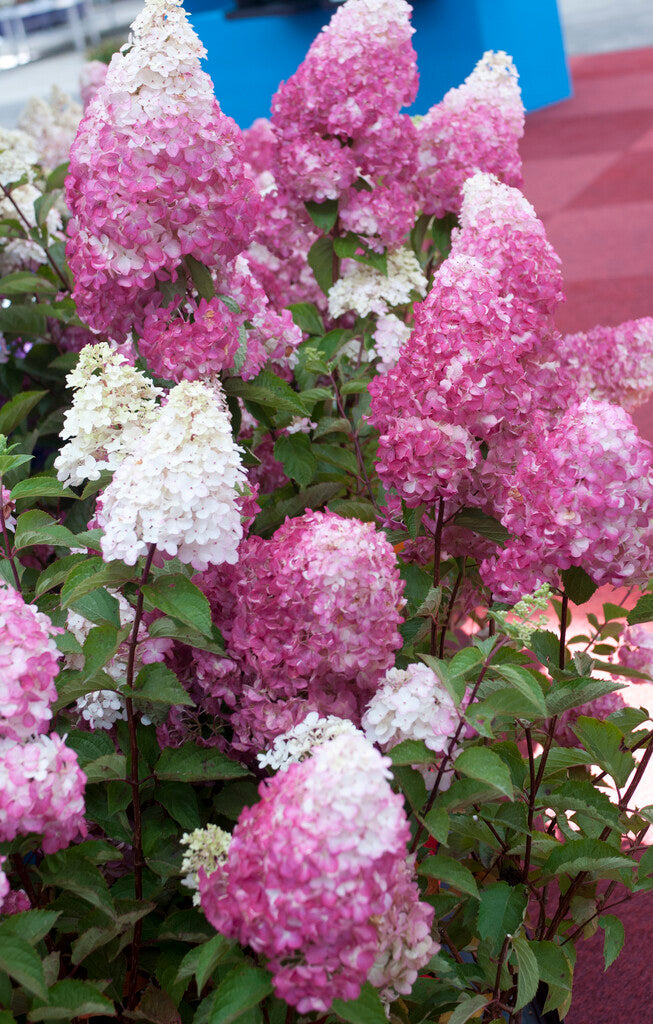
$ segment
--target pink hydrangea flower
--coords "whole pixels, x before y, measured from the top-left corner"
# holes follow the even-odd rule
[[[139,351],[155,376],[176,381],[201,379],[233,365],[235,356],[239,346],[239,318],[218,296],[208,301],[202,298],[198,304],[186,302],[185,316],[173,316],[174,306],[155,310],[146,317],[139,342]]]
[[[261,783],[259,803],[243,811],[234,831],[226,862],[209,875],[199,872],[202,908],[215,929],[266,956],[277,995],[302,1013],[327,1012],[334,998],[355,999],[368,978],[388,1001],[410,992],[419,970],[439,948],[430,935],[433,909],[419,901],[412,859],[407,859],[408,825],[401,796],[391,792],[389,762],[359,735],[343,734],[314,750],[312,757]]]
[[[404,0],[347,0],[335,13],[326,29],[314,40],[303,63],[287,82],[282,83],[272,102],[272,122],[277,133],[274,176],[299,199],[319,201],[342,197],[341,209],[345,228],[365,234],[378,247],[399,244],[414,221],[416,205],[411,184],[417,157],[417,132],[410,118],[398,112],[415,98],[418,83],[415,55],[411,42],[410,7]],[[372,186],[372,191],[357,191],[351,187],[361,177]]]
[[[86,777],[79,767],[76,755],[57,734],[40,735],[32,742],[16,743],[7,739],[0,739],[0,841],[10,841],[20,834],[38,833],[43,835],[42,849],[47,853],[55,852],[79,837],[83,838],[87,831],[84,815],[84,790]]]
[[[581,332],[557,338],[556,349],[566,368],[576,378],[579,398],[591,397],[606,400],[630,410],[646,402],[653,393],[653,317],[645,317],[637,320],[627,321],[615,327],[597,326],[585,333]]]
[[[230,721],[235,731],[234,745],[240,750],[265,750],[276,736],[302,721],[310,711],[358,720],[365,701],[393,660],[393,652],[402,645],[398,632],[403,587],[393,549],[382,533],[377,532],[372,524],[342,518],[330,512],[309,512],[282,525],[268,541],[254,536],[241,544],[238,564],[228,571],[209,570],[195,579],[208,596],[217,623],[227,641],[227,652],[239,670],[227,679],[216,677],[211,692],[233,708]]]
[[[54,680],[58,672],[58,652],[53,636],[62,630],[53,627],[48,616],[38,611],[35,605],[27,605],[19,593],[6,584],[0,587],[0,737],[21,740],[45,731],[52,716],[50,706],[57,696]]]
[[[439,423],[429,418],[406,416],[396,420],[380,438],[377,459],[377,471],[384,486],[394,488],[399,496],[404,499],[408,507],[416,507],[423,503],[431,504],[438,498],[452,498],[457,494],[464,482],[471,483],[471,473],[480,457],[479,445],[464,426],[446,423]]]
[[[79,78],[79,88],[84,110],[86,110],[90,103],[106,80],[108,69],[108,65],[102,61],[96,60],[85,62],[80,71]]]
[[[205,52],[177,0],[149,0],[133,25],[129,50],[113,56],[105,81],[86,111],[71,151],[70,173],[66,185],[67,201],[73,215],[68,227],[68,259],[75,278],[74,294],[79,314],[91,328],[122,340],[133,327],[140,332],[145,314],[158,304],[158,281],[176,279],[183,259],[189,255],[209,266],[231,259],[247,246],[257,219],[258,191],[243,167],[241,130],[219,110],[209,77],[199,67]]]
[[[618,663],[628,668],[653,676],[653,633],[643,625],[625,626],[620,638],[620,644],[617,654]]]
[[[598,585],[645,582],[653,569],[653,529],[650,524],[653,507],[653,470],[650,445],[640,438],[627,412],[605,402],[587,399],[579,405],[572,406],[552,431],[535,437],[516,468],[500,520],[514,537],[496,559],[482,564],[480,573],[498,598],[512,600],[532,591],[540,583],[553,580],[558,571],[580,564]],[[524,590],[524,571],[534,574]],[[512,560],[518,568],[516,575],[511,569]]]
[[[417,186],[422,212],[440,217],[448,212],[459,213],[462,187],[466,179],[477,170],[493,173],[509,185],[520,186],[522,179],[518,145],[524,130],[524,112],[516,69],[511,58],[504,52],[487,51],[462,85],[449,91],[440,103],[431,108],[418,125],[419,146]]]

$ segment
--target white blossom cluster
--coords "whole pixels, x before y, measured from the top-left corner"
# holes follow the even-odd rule
[[[189,108],[205,107],[211,110],[214,102],[213,86],[210,77],[198,68],[198,62],[206,56],[206,51],[191,26],[181,0],[146,0],[145,6],[132,25],[129,40],[122,48],[121,55],[114,55],[106,79],[106,89],[100,90],[94,101],[96,112],[116,94],[130,97],[132,110],[126,109],[127,121],[135,117],[158,118],[187,112]]]
[[[34,140],[25,131],[7,129],[0,127],[0,185],[8,187],[26,176],[30,181],[33,177],[33,168],[38,162],[38,155]]]
[[[373,336],[375,345],[369,354],[379,359],[378,370],[385,373],[396,365],[402,350],[411,332],[411,328],[392,313],[379,316]]]
[[[189,833],[184,833],[180,842],[187,848],[182,861],[181,871],[185,876],[182,880],[181,884],[194,890],[193,899],[193,905],[200,906],[199,883],[198,872],[202,867],[208,877],[219,865],[226,863],[229,847],[231,840],[231,835],[216,825],[209,824],[203,829],[196,829]]]
[[[18,127],[32,138],[39,157],[38,161],[46,173],[68,160],[70,151],[82,114],[82,107],[54,84],[48,99],[37,97],[30,98],[18,120]]]
[[[407,304],[417,295],[423,297],[427,290],[427,280],[414,253],[405,247],[387,254],[387,277],[371,266],[351,260],[344,268],[343,276],[333,285],[328,294],[329,313],[334,319],[351,310],[363,317],[371,313],[385,315],[391,308]]]
[[[351,721],[334,716],[320,718],[317,712],[313,711],[299,724],[276,737],[272,748],[266,752],[256,755],[261,768],[269,767],[276,771],[285,771],[291,764],[303,761],[310,756],[314,747],[330,742],[336,737],[344,734],[362,735]]]
[[[550,584],[545,583],[532,593],[523,597],[513,606],[507,610],[496,610],[492,612],[492,616],[506,634],[526,645],[530,643],[533,632],[547,628],[548,620],[545,613],[548,608],[551,594]]]
[[[393,668],[387,672],[367,707],[362,719],[362,725],[368,739],[386,751],[405,740],[423,740],[429,749],[439,753],[445,751],[459,721],[459,715],[453,700],[445,686],[434,670],[423,664],[411,664],[404,670]]]
[[[105,532],[100,543],[105,561],[121,559],[131,566],[154,544],[162,551],[202,571],[210,564],[236,563],[238,545],[243,533],[238,500],[248,483],[240,456],[241,449],[234,444],[226,401],[219,384],[184,381],[170,391],[168,401],[160,409],[129,455],[121,462],[103,495],[102,518]]]
[[[65,414],[61,437],[70,440],[61,450],[54,464],[59,479],[66,484],[78,484],[86,480],[98,480],[102,470],[115,470],[149,427],[158,410],[156,401],[162,390],[155,387],[144,374],[129,364],[125,358],[105,343],[87,346],[82,350],[76,367],[67,377],[67,384],[74,392],[72,406]]]

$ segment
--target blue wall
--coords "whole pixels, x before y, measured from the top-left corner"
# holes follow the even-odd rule
[[[514,57],[519,72],[525,106],[529,111],[564,99],[572,93],[561,33],[556,0],[414,0],[413,24],[416,30],[413,41],[418,56],[420,91],[412,112],[423,113],[451,87],[460,83],[470,72],[485,49],[504,49]],[[187,0],[192,22],[208,51],[207,69],[214,81],[216,94],[224,111],[245,128],[257,117],[269,115],[270,101],[280,81],[289,77],[301,62],[313,38],[329,19],[330,11],[317,10],[286,16],[265,16],[226,20],[225,11],[234,5],[230,0]]]

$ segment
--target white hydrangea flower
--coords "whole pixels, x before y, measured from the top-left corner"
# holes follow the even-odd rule
[[[386,314],[391,308],[409,303],[415,293],[422,298],[426,294],[427,280],[414,253],[405,247],[387,254],[387,276],[370,266],[352,260],[347,262],[343,276],[330,288],[328,295],[329,313],[334,319],[351,310],[363,317],[371,313]]]
[[[411,328],[393,314],[379,316],[373,336],[375,344],[369,354],[379,359],[378,367],[381,372],[385,373],[396,365],[402,350],[411,333]]]
[[[181,884],[194,890],[193,899],[193,905],[200,906],[199,883],[198,872],[202,867],[208,877],[218,866],[226,863],[230,843],[232,838],[230,834],[214,824],[209,824],[203,829],[196,829],[182,836],[181,843],[188,848],[183,856],[181,871],[185,876],[182,880]]]
[[[69,159],[70,148],[74,139],[82,114],[82,107],[54,84],[48,99],[32,96],[28,101],[18,120],[18,127],[32,138],[39,156],[39,162],[47,173]]]
[[[362,726],[368,739],[386,751],[405,740],[423,740],[428,748],[438,753],[444,752],[459,723],[460,717],[451,695],[433,669],[420,663],[409,665],[406,670],[389,669],[367,707],[362,719]]]
[[[290,424],[285,428],[287,434],[292,434],[300,432],[307,433],[316,428],[317,424],[308,417],[302,417],[294,416]]]
[[[76,709],[83,720],[87,722],[91,730],[101,729],[108,730],[119,720],[126,720],[127,716],[124,698],[118,692],[103,689],[91,692],[76,700]]]
[[[257,759],[261,768],[269,767],[277,771],[285,771],[291,764],[301,762],[309,757],[314,747],[330,742],[337,736],[344,734],[355,735],[362,735],[351,721],[334,716],[320,718],[316,711],[311,711],[302,722],[276,737],[272,748],[266,752],[257,754]]]
[[[38,153],[33,139],[25,131],[7,129],[0,127],[0,184],[7,187],[18,181],[26,175],[30,181],[33,177],[33,168],[38,162]]]
[[[87,346],[82,350],[76,367],[67,377],[67,384],[74,392],[72,407],[65,413],[61,438],[70,440],[61,450],[54,463],[59,480],[67,484],[81,484],[85,479],[98,480],[102,470],[115,470],[149,427],[157,411],[156,398],[164,392],[153,385],[147,377],[128,363],[124,356],[114,350],[106,343]]]
[[[243,533],[238,500],[248,481],[240,459],[241,449],[233,442],[229,414],[223,392],[217,380],[211,386],[197,381],[184,381],[170,391],[167,403],[162,406],[130,455],[118,466],[112,481],[104,492],[102,514],[105,532],[100,543],[105,561],[120,559],[131,565],[154,543],[161,550],[202,571],[210,564],[235,563],[238,556],[237,548]]]
[[[106,78],[106,88],[102,88],[91,102],[98,113],[117,94],[128,95],[131,100],[131,111],[128,106],[123,115],[128,120],[139,118],[153,119],[187,112],[189,106],[196,109],[200,106],[213,107],[214,97],[212,82],[205,72],[198,73],[197,65],[206,55],[206,50],[193,30],[181,0],[146,0],[145,6],[132,24],[128,42],[122,47],[121,54],[112,59]],[[109,121],[114,121],[117,114],[113,111]]]

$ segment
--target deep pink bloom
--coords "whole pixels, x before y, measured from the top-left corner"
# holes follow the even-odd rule
[[[240,814],[224,866],[219,866],[208,876],[200,869],[200,891],[203,911],[217,930],[267,958],[277,995],[302,1013],[327,1012],[334,998],[355,999],[368,977],[390,999],[409,993],[420,969],[439,948],[430,935],[433,909],[422,903],[413,876],[413,861],[407,859],[408,825],[401,796],[391,792],[387,760],[360,735],[343,734],[314,749],[312,756],[259,785],[260,801]]]
[[[54,680],[58,672],[58,652],[53,636],[62,630],[53,627],[50,619],[33,605],[27,605],[19,593],[5,584],[0,587],[0,737],[21,740],[45,731],[52,716],[50,706],[57,696]]]

